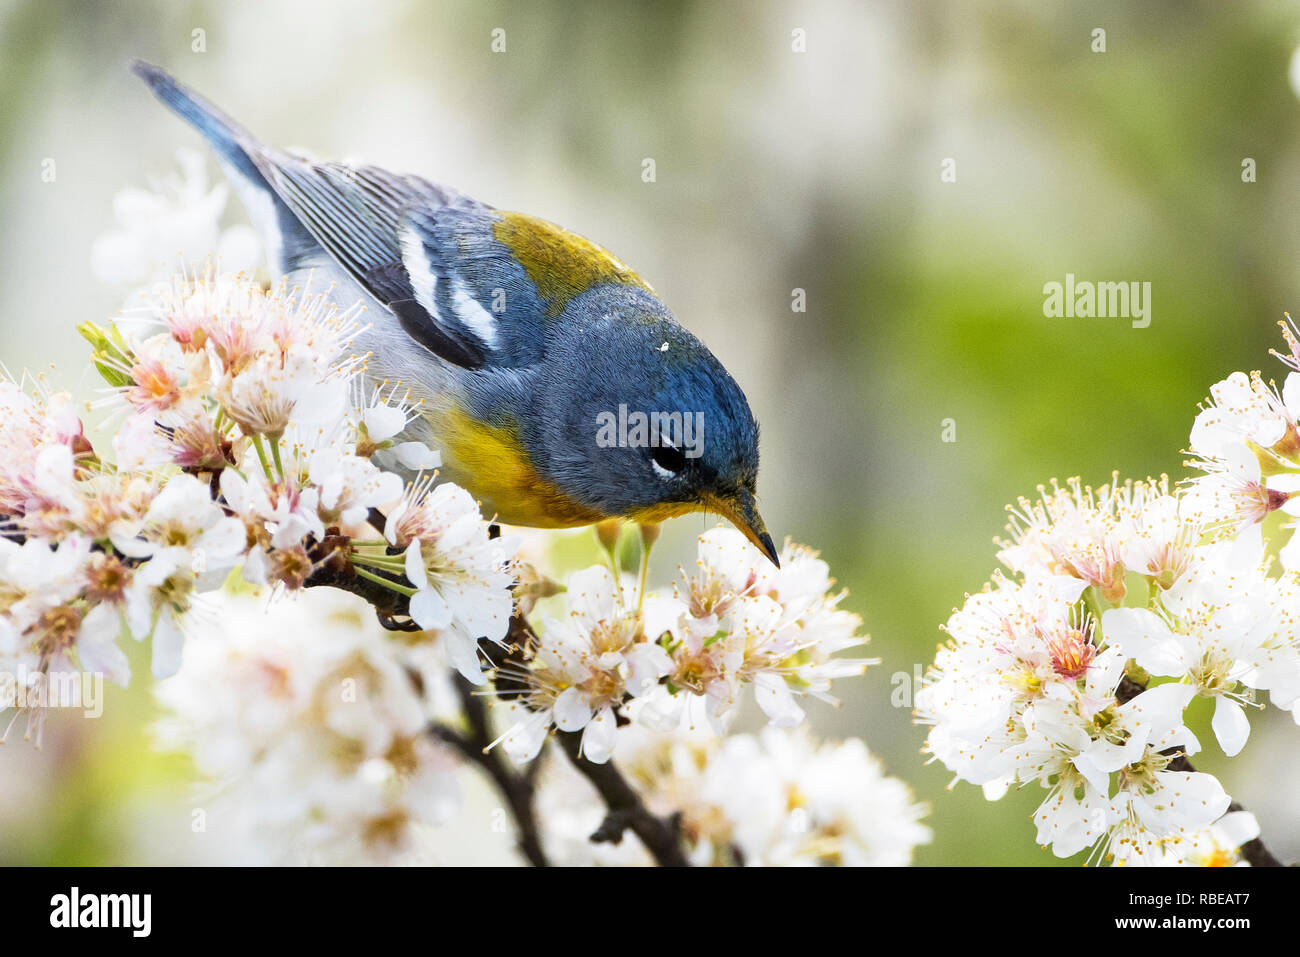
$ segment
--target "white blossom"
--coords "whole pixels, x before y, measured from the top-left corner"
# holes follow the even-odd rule
[[[268,863],[394,863],[420,850],[423,828],[445,822],[455,811],[459,800],[454,761],[426,730],[430,704],[408,675],[400,648],[380,630],[363,601],[324,589],[310,603],[224,595],[214,599],[217,626],[195,631],[183,671],[158,685],[157,694],[168,713],[158,727],[162,743],[191,752],[214,797],[213,813],[233,823],[222,837]]]
[[[761,734],[718,737],[704,727],[657,734],[636,722],[617,731],[619,764],[638,784],[649,810],[659,814],[679,813],[689,859],[695,865],[796,866],[806,865],[897,866],[909,864],[916,848],[932,839],[929,829],[920,822],[927,812],[902,781],[888,776],[860,740],[818,743],[804,730],[765,729]],[[588,839],[607,813],[589,786],[561,756],[549,759],[541,775],[540,806],[547,844],[560,864],[647,865],[653,861],[638,840],[630,833],[617,845],[591,843]]]
[[[241,224],[222,229],[219,222],[228,199],[228,187],[223,182],[209,188],[205,155],[193,149],[180,149],[175,155],[181,171],[157,181],[154,189],[126,188],[114,196],[113,207],[117,227],[96,239],[91,251],[91,270],[100,281],[127,286],[141,285],[201,263],[204,257],[214,253],[225,268],[236,271],[257,266],[262,245],[251,227]]]

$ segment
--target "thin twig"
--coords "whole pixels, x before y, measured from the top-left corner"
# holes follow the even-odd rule
[[[409,598],[397,591],[357,574],[348,554],[351,540],[339,534],[337,528],[330,528],[321,541],[308,541],[308,553],[315,568],[302,587],[332,587],[359,596],[372,606],[381,624],[388,630],[403,631],[415,631],[420,629],[409,617]],[[397,585],[405,584],[403,580],[376,569],[370,573],[381,578],[390,579]]]
[[[682,850],[679,815],[664,819],[650,812],[635,789],[630,785],[612,761],[597,765],[581,756],[581,734],[577,732],[559,732],[557,736],[561,746],[577,770],[584,775],[601,796],[608,810],[605,820],[589,839],[594,842],[620,843],[625,831],[630,830],[638,837],[660,867],[687,867],[689,863]]]
[[[581,732],[556,732],[559,743],[576,768],[596,789],[607,809],[606,818],[589,840],[596,842],[619,843],[628,829],[638,836],[660,866],[689,866],[681,847],[679,822],[676,816],[667,819],[659,817],[650,812],[635,789],[628,783],[614,763],[596,764],[581,756]],[[498,697],[508,699],[521,697],[528,687],[514,677],[526,668],[525,651],[538,640],[523,615],[516,612],[512,617],[505,648],[485,641],[479,646],[493,666]],[[511,665],[502,673],[503,665]]]
[[[461,732],[445,725],[435,724],[430,729],[432,734],[458,751],[464,759],[481,767],[505,799],[517,826],[519,850],[531,865],[538,867],[549,866],[542,844],[534,807],[535,787],[533,775],[512,770],[497,749],[489,750],[491,739],[486,707],[469,682],[457,675],[454,683],[468,727],[468,732]]]

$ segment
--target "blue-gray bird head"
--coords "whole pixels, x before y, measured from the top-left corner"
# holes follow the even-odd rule
[[[552,328],[535,416],[530,415],[520,437],[542,474],[581,506],[650,523],[694,511],[712,511],[730,520],[774,563],[778,554],[756,506],[759,429],[742,391],[715,356],[647,291],[629,286],[600,285],[574,298]]]

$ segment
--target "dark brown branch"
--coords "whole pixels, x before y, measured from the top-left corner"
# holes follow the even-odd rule
[[[513,770],[498,750],[487,750],[492,740],[485,704],[474,692],[474,686],[458,674],[454,682],[468,728],[468,732],[461,732],[444,725],[433,725],[430,730],[433,735],[457,750],[465,760],[476,765],[484,771],[505,799],[517,826],[519,850],[531,865],[539,867],[550,866],[542,846],[534,807],[535,787],[533,774]]]
[[[1243,844],[1240,849],[1243,858],[1254,867],[1278,867],[1285,866],[1276,856],[1271,853],[1261,839],[1257,837]],[[1115,695],[1120,704],[1125,704],[1146,689],[1144,685],[1125,675],[1116,689]],[[1161,753],[1173,756],[1167,768],[1181,772],[1193,772],[1197,770],[1184,753],[1177,749],[1169,749]],[[1241,804],[1233,802],[1229,805],[1228,812],[1245,810]]]
[[[590,839],[594,842],[619,843],[627,830],[631,830],[642,842],[660,866],[689,866],[681,847],[680,829],[677,817],[663,819],[651,813],[638,794],[626,780],[613,762],[595,764],[580,756],[581,734],[577,732],[557,732],[558,741],[576,768],[597,790],[607,809],[604,821]],[[523,616],[517,613],[512,618],[505,648],[485,642],[480,646],[497,673],[495,684],[499,697],[509,699],[521,695],[527,688],[511,675],[526,667],[525,650],[537,640]],[[503,665],[510,665],[509,674],[499,672]]]
[[[1243,844],[1240,849],[1243,857],[1254,867],[1281,867],[1286,866],[1283,862],[1271,853],[1261,839],[1257,837]],[[1244,810],[1243,806],[1236,802],[1232,802],[1227,810],[1231,812]]]
[[[409,599],[401,593],[358,575],[348,556],[350,540],[331,527],[321,541],[308,540],[308,554],[315,568],[302,587],[331,587],[349,592],[360,597],[373,607],[381,625],[390,631],[418,631],[419,627],[409,617]],[[409,585],[402,579],[372,570],[372,574],[392,580],[395,584]]]
[[[608,812],[600,827],[589,837],[592,842],[620,843],[626,830],[630,830],[638,837],[660,866],[685,867],[690,865],[682,850],[679,815],[664,819],[652,814],[612,761],[601,764],[593,763],[580,755],[581,732],[557,732],[559,743],[577,770],[584,775],[602,797]]]

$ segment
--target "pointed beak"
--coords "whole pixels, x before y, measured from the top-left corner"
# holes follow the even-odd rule
[[[762,552],[777,568],[781,567],[777,549],[758,510],[753,494],[742,488],[733,498],[716,500],[716,507],[719,512],[742,532],[750,542]]]

